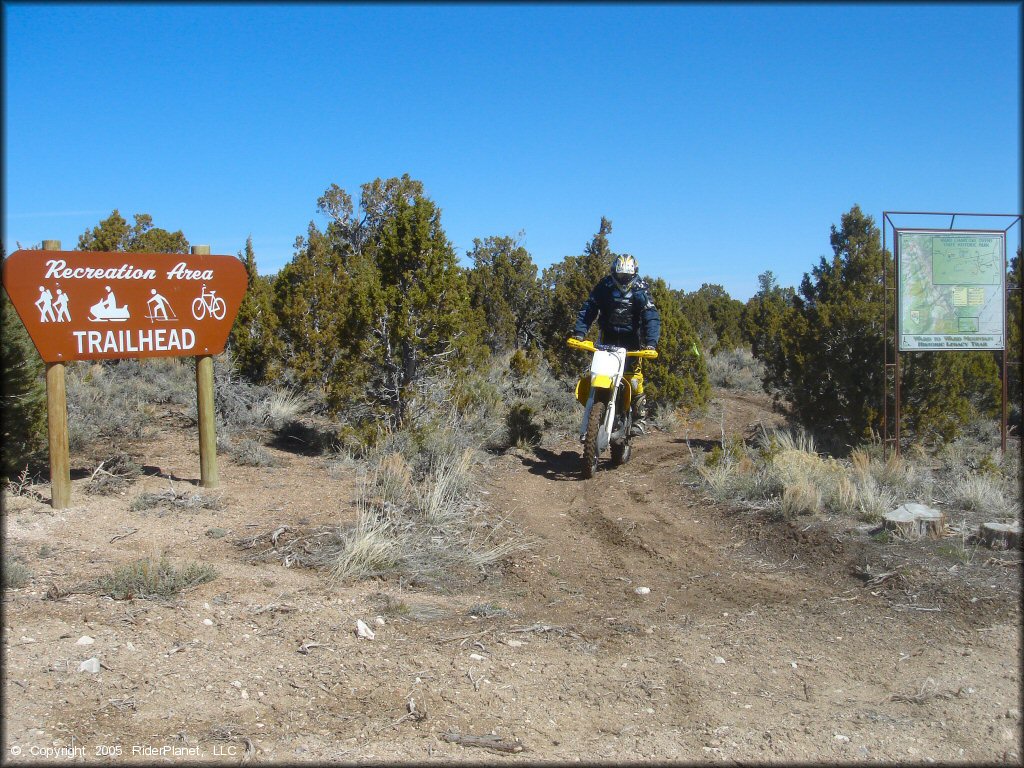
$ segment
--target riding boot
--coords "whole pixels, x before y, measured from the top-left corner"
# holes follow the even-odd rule
[[[639,394],[634,400],[632,406],[632,426],[630,432],[632,436],[645,434],[647,411],[645,394]]]

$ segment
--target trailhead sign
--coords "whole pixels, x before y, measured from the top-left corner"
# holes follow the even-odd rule
[[[31,250],[18,250],[3,262],[3,285],[45,363],[79,360],[211,355],[221,353],[247,288],[248,275],[243,263],[235,256],[183,254]]]
[[[1005,343],[1005,232],[931,230],[897,230],[895,244],[899,278],[899,351],[960,350],[1003,350]]]

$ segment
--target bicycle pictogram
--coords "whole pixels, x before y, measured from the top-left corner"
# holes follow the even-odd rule
[[[193,302],[191,308],[193,316],[196,320],[201,320],[205,318],[208,313],[215,320],[220,320],[224,318],[226,313],[226,304],[224,299],[216,296],[216,291],[211,290],[207,292],[205,283],[202,287],[201,296],[196,298]]]

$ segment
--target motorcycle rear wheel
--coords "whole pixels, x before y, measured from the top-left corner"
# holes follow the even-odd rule
[[[582,473],[585,480],[593,477],[597,470],[599,457],[598,446],[598,436],[605,417],[606,403],[599,401],[595,401],[591,408],[582,455]]]
[[[632,448],[628,440],[621,443],[612,443],[610,447],[610,455],[613,465],[620,465],[628,462],[631,457]]]

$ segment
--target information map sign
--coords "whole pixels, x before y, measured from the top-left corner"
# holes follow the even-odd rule
[[[895,234],[895,256],[898,273],[898,335],[900,351],[992,350],[1003,350],[1005,345],[1005,233],[1001,231],[914,230],[896,229]]]
[[[236,256],[182,254],[30,250],[18,250],[3,262],[3,285],[45,363],[79,360],[208,355],[221,353],[247,288],[247,270]]]

